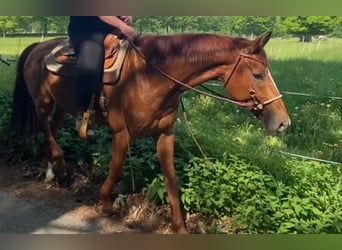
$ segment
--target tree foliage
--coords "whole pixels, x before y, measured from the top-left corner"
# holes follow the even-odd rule
[[[289,17],[284,17],[282,21],[282,25],[287,33],[297,36],[301,38],[303,37],[305,40],[310,39],[311,36],[320,35],[325,35],[333,32],[336,27],[341,24],[341,18],[334,16],[287,16]]]
[[[258,16],[238,16],[233,19],[233,31],[241,35],[243,34],[248,35],[252,35],[252,36],[260,34],[266,31],[267,30],[274,30],[274,28],[276,24],[276,20],[277,20],[275,16],[260,17]]]
[[[268,30],[272,30],[275,35],[281,36],[286,34],[300,37],[307,36],[333,34],[340,34],[342,29],[342,17],[332,16],[289,16],[285,17],[277,16],[134,16],[134,26],[140,34],[150,33],[161,34],[165,34],[189,32],[217,33],[244,36],[256,36]],[[67,16],[0,16],[0,32],[5,33],[18,32],[47,34],[48,33],[66,33],[69,17]]]

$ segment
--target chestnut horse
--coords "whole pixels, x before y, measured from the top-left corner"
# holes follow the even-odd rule
[[[251,110],[261,121],[265,129],[271,133],[283,132],[291,123],[280,94],[271,75],[267,58],[263,48],[271,36],[269,31],[253,40],[210,34],[182,34],[162,36],[150,35],[142,36],[129,50],[124,62],[120,79],[115,85],[103,85],[104,95],[108,101],[108,115],[107,124],[112,130],[111,161],[109,167],[109,173],[100,190],[100,199],[101,209],[109,215],[112,211],[111,192],[123,168],[123,163],[131,140],[147,135],[152,135],[156,141],[156,150],[164,177],[169,202],[171,209],[173,230],[178,233],[186,233],[185,223],[181,213],[179,196],[176,180],[174,164],[174,126],[180,101],[180,95],[185,91],[213,79],[220,80],[232,99],[225,99]],[[47,70],[43,59],[63,38],[58,38],[31,45],[24,50],[19,59],[13,101],[13,109],[11,123],[12,127],[20,131],[36,123],[44,133],[46,137],[48,153],[48,166],[58,176],[64,176],[66,169],[62,151],[55,139],[56,133],[67,113],[75,115],[78,108],[74,98],[76,89],[74,79],[54,74]]]

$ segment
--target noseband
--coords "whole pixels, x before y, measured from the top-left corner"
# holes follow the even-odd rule
[[[280,94],[277,96],[269,99],[265,101],[261,101],[258,97],[250,82],[248,83],[249,87],[249,92],[250,100],[246,101],[235,101],[237,105],[244,107],[254,112],[261,112],[264,108],[267,105],[277,100],[282,98],[282,95]],[[225,83],[224,87],[226,88],[228,84],[243,58],[249,59],[257,62],[265,66],[265,64],[259,60],[249,55],[241,53],[234,66],[233,69],[230,74]]]
[[[282,95],[280,94],[277,96],[269,99],[265,101],[260,101],[255,91],[249,82],[249,90],[250,100],[246,101],[242,101],[234,100],[230,98],[212,94],[202,91],[190,86],[183,82],[178,80],[166,73],[154,64],[149,62],[144,55],[134,43],[130,42],[131,45],[135,50],[141,57],[143,59],[160,73],[167,78],[180,85],[186,88],[194,91],[201,94],[220,100],[232,103],[250,110],[256,114],[261,113],[265,106],[277,100],[282,98]],[[224,87],[226,87],[239,65],[239,64],[243,58],[253,60],[264,65],[265,64],[257,59],[246,54],[241,53],[234,66],[230,74],[225,83]]]

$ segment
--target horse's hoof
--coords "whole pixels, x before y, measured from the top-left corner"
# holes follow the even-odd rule
[[[59,186],[65,188],[70,187],[72,183],[71,179],[67,176],[62,176],[57,178],[57,182]]]
[[[189,234],[189,232],[184,228],[180,228],[179,231],[178,229],[176,233],[179,234]]]
[[[105,206],[101,203],[99,203],[95,205],[95,210],[102,215],[107,217],[111,217],[115,214],[114,213],[112,205],[108,206],[110,205]]]

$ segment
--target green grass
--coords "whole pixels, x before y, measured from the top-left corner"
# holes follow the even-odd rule
[[[327,61],[333,61],[340,60],[337,55],[342,48],[342,39],[334,38],[330,38],[326,41],[319,42],[314,40],[312,43],[306,43],[298,42],[298,39],[292,38],[287,40],[283,40],[279,38],[275,38],[270,40],[270,42],[266,46],[267,53],[270,60],[277,60],[300,59],[312,60]]]
[[[12,59],[13,59],[17,58],[20,53],[29,45],[33,43],[51,39],[50,37],[44,37],[46,38],[38,37],[34,37],[30,38],[26,37],[20,38],[14,37],[10,37],[12,38],[0,38],[0,54],[5,57]]]

